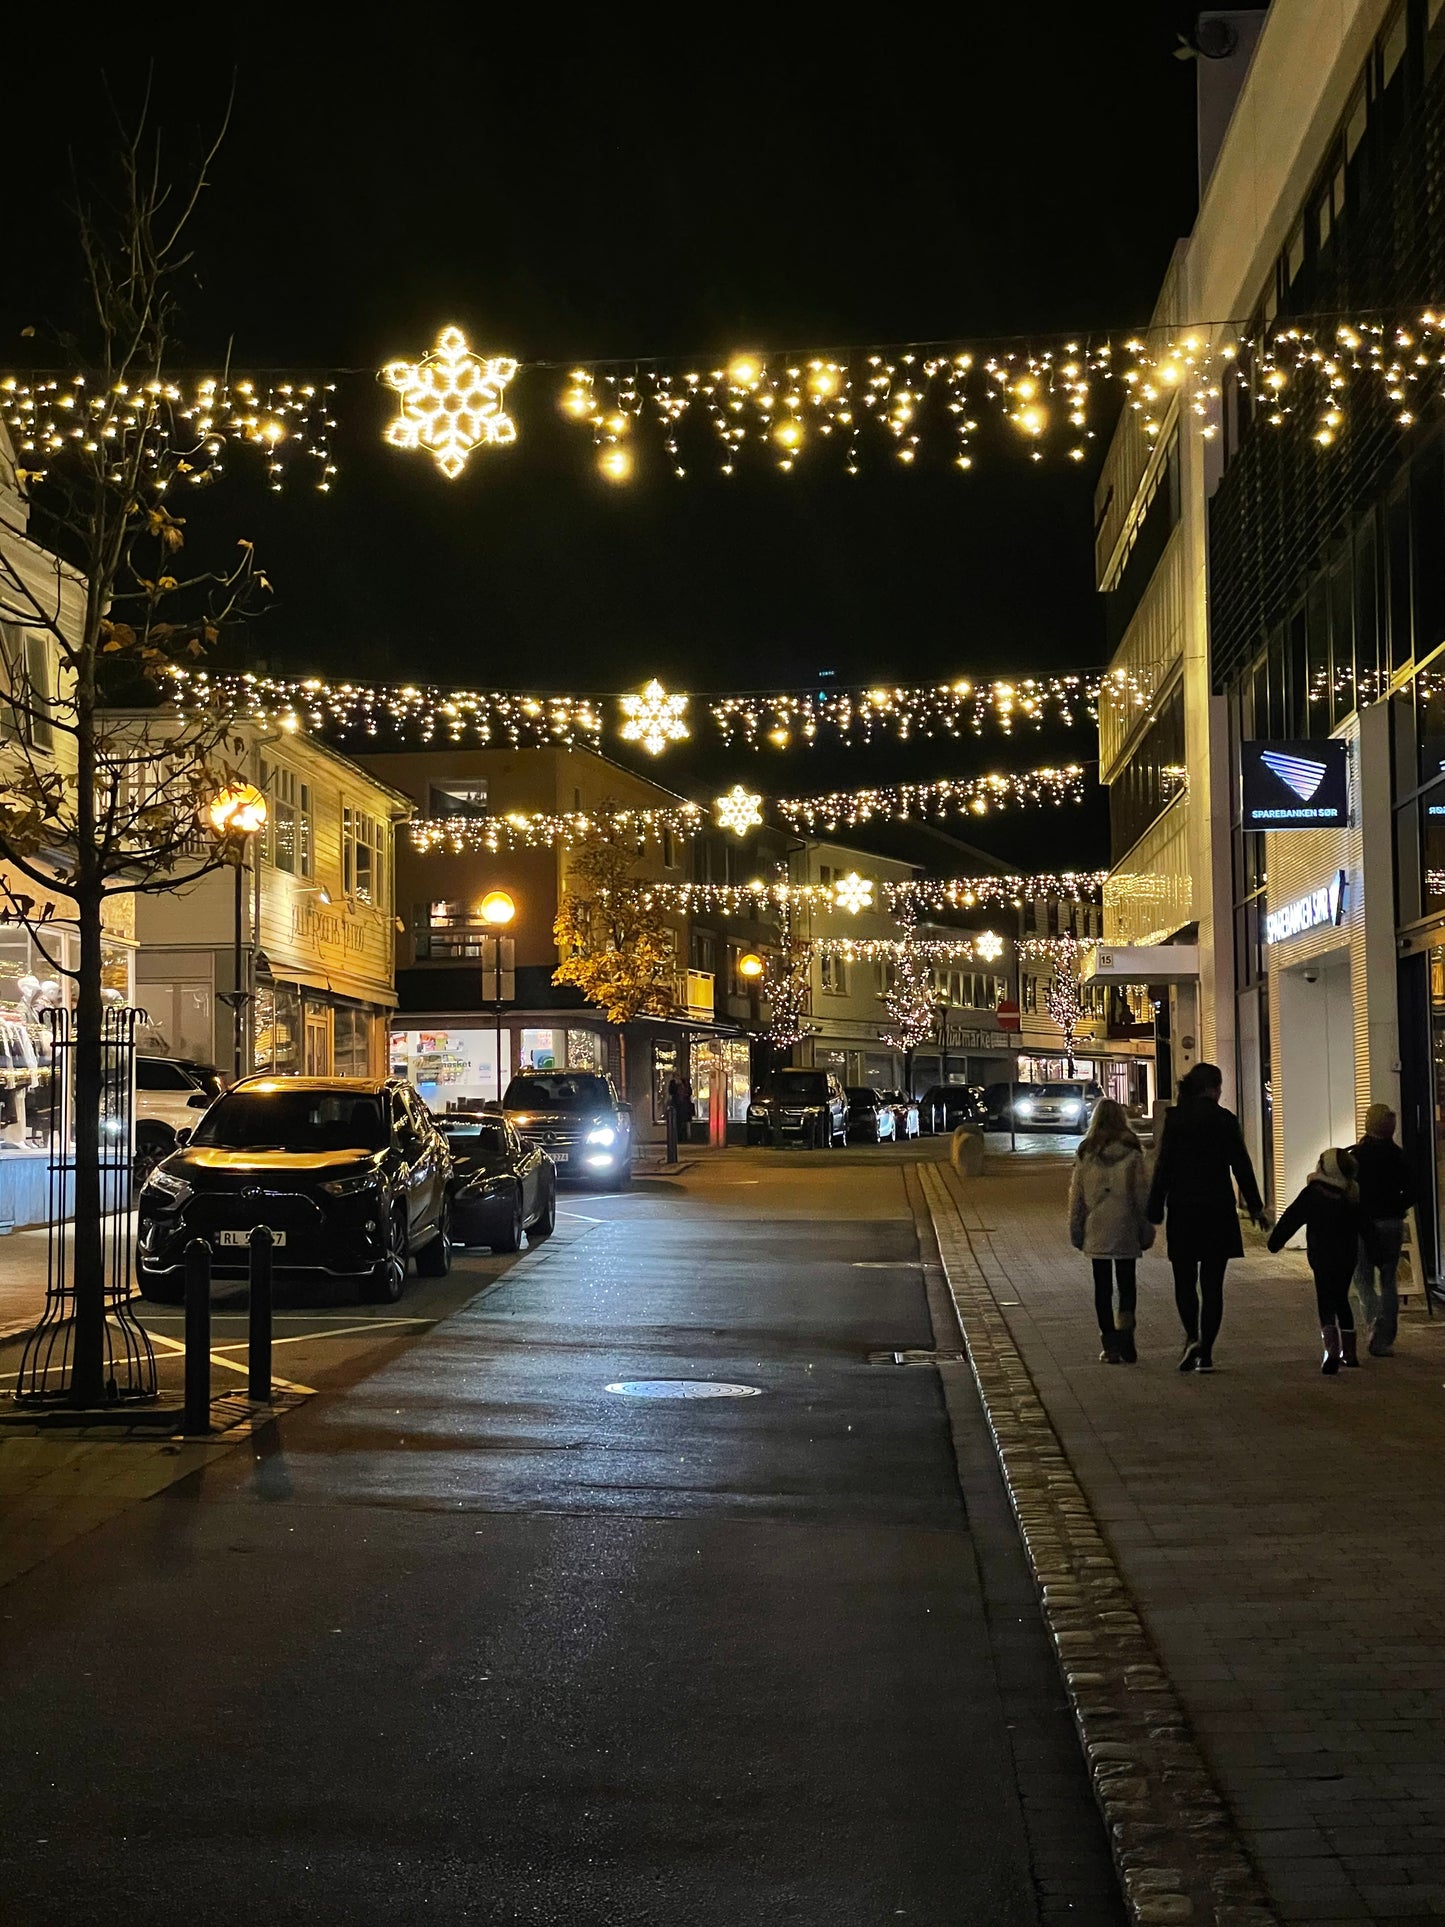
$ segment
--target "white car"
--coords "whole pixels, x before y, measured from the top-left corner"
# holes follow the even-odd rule
[[[220,1089],[218,1074],[203,1067],[177,1060],[138,1054],[135,1060],[135,1136],[137,1173],[142,1176],[176,1147],[178,1131],[194,1127]]]
[[[1034,1092],[1016,1099],[1014,1109],[1018,1124],[1028,1129],[1060,1131],[1081,1134],[1085,1131],[1099,1094],[1095,1088],[1082,1082],[1047,1083]]]

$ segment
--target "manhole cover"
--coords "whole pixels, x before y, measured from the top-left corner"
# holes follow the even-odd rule
[[[610,1394],[643,1398],[667,1399],[743,1398],[760,1395],[760,1388],[740,1384],[714,1381],[660,1380],[618,1381],[603,1388]]]

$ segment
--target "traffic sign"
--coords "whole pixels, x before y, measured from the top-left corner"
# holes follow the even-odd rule
[[[1006,1000],[1000,1002],[995,1009],[998,1027],[1005,1032],[1018,1032],[1021,1027],[1020,1011],[1017,1002]]]

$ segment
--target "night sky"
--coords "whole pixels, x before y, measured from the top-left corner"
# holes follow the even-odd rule
[[[675,481],[662,454],[625,489],[596,476],[588,434],[558,417],[556,372],[524,372],[509,392],[519,445],[477,459],[457,485],[379,442],[390,400],[368,371],[428,348],[442,322],[460,322],[474,346],[529,361],[679,355],[715,365],[730,352],[1085,331],[1139,326],[1195,205],[1193,66],[1170,55],[1196,9],[1164,0],[1114,0],[1105,8],[963,9],[945,26],[934,16],[719,15],[705,39],[675,39],[623,22],[451,34],[448,12],[393,11],[383,34],[340,41],[247,17],[234,46],[158,33],[155,98],[177,156],[193,153],[237,69],[233,122],[199,218],[178,363],[214,368],[231,337],[236,367],[346,367],[335,493],[316,496],[302,474],[276,499],[240,476],[198,504],[195,535],[254,537],[276,604],[243,645],[275,670],[606,691],[657,675],[680,689],[764,688],[812,681],[907,680],[1097,665],[1106,654],[1091,573],[1091,466],[1033,464],[995,433],[965,477],[940,453],[904,471],[880,452],[856,479],[829,460],[723,478],[703,462]],[[53,362],[56,332],[83,322],[61,126],[11,143],[0,363]],[[726,767],[776,791],[938,776],[1095,750],[1086,731],[1069,741],[1023,736],[999,750],[939,743],[891,753],[730,759]],[[971,827],[972,839],[1029,860],[1103,857],[1099,811]],[[123,111],[136,101],[145,76],[133,24],[86,43]],[[99,71],[70,87],[77,167],[90,171],[107,142]]]

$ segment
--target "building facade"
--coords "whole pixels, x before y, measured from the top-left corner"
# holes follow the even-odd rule
[[[382,1076],[387,1074],[389,1021],[394,1001],[394,844],[411,806],[372,773],[304,734],[240,725],[240,772],[263,791],[268,811],[264,832],[249,841],[241,871],[226,865],[187,887],[137,898],[137,999],[149,1017],[141,1049],[215,1064],[227,1072],[265,1070],[284,1074]],[[234,1006],[225,1000],[239,990],[244,1000],[237,1065]],[[237,882],[240,886],[239,948],[237,940]]]

